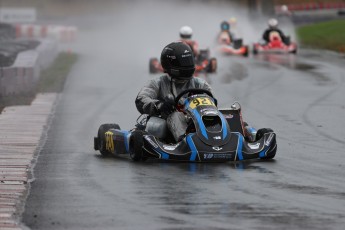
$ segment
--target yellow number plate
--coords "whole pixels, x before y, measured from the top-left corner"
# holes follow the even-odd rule
[[[105,133],[106,149],[108,151],[112,153],[116,152],[115,151],[113,137],[113,133],[109,131]]]
[[[202,106],[211,105],[215,106],[215,105],[212,100],[211,100],[208,98],[197,98],[193,99],[190,103],[189,107],[192,109],[196,108],[198,106]]]

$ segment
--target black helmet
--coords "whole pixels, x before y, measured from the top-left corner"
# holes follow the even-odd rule
[[[226,31],[230,29],[230,25],[227,21],[223,21],[221,24],[221,29],[222,31]]]
[[[180,80],[187,80],[191,79],[195,70],[195,62],[193,52],[190,47],[190,46],[182,42],[173,42],[166,46],[163,50],[161,54],[161,64],[165,72],[169,74],[173,78]]]

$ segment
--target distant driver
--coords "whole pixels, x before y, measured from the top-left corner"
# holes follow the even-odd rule
[[[263,39],[264,39],[266,43],[268,43],[277,38],[278,39],[279,39],[284,43],[285,43],[287,46],[289,42],[287,37],[284,34],[278,27],[278,22],[276,19],[272,18],[270,20],[269,18],[268,24],[269,28],[267,29],[266,30],[263,35]]]
[[[199,45],[197,41],[193,40],[192,39],[193,31],[191,27],[188,26],[184,26],[180,28],[180,41],[181,41],[185,43],[190,46],[193,51],[194,57],[196,57],[197,58],[199,54]]]

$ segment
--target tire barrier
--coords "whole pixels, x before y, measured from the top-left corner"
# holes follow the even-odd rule
[[[15,28],[10,24],[4,23],[0,23],[0,41],[4,41],[12,39],[16,38],[15,37]]]
[[[75,41],[77,33],[77,28],[72,26],[47,25],[24,24],[23,24],[16,24],[15,27],[16,33],[16,37],[19,38],[50,38],[55,39],[61,42],[71,42]]]
[[[53,61],[58,53],[57,42],[50,40],[44,40],[34,49],[21,52],[17,55],[14,62],[12,66],[4,67],[0,68],[0,96],[5,96],[14,95],[31,92],[34,89],[39,78],[41,69],[47,68]]]
[[[18,41],[10,40],[6,40],[8,41],[4,41],[0,42],[0,67],[5,67],[13,65],[14,62],[18,53],[24,51],[32,49],[35,49],[40,43],[41,42],[34,40]]]

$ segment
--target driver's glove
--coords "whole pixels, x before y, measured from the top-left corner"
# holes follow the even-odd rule
[[[158,109],[159,114],[161,114],[161,115],[166,117],[174,111],[174,106],[169,102],[165,101],[163,102],[161,101],[156,104],[157,111]]]

